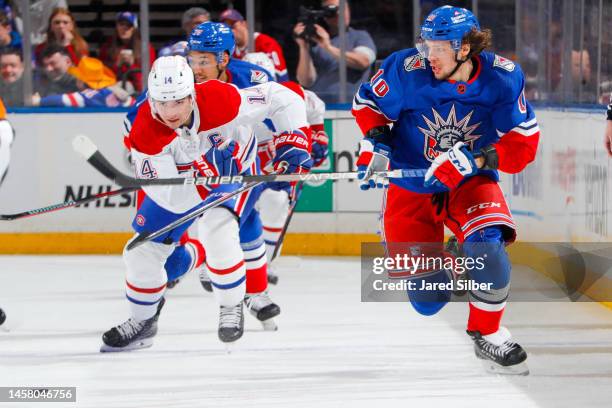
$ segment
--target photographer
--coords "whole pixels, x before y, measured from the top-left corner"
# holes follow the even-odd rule
[[[338,32],[338,22],[339,0],[322,0],[322,12],[305,10],[293,32],[295,40],[299,47],[299,58],[296,75],[300,84],[314,92],[327,103],[339,103],[339,62],[341,55]],[[347,96],[354,95],[362,81],[366,83],[370,75],[370,68],[376,58],[376,48],[371,37],[366,31],[350,28],[350,11],[348,1],[345,8],[346,41],[347,49],[344,55],[347,66]]]

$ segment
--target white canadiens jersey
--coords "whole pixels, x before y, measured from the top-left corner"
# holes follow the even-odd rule
[[[323,124],[324,120],[325,104],[314,92],[307,90],[303,90],[300,86],[300,90],[303,91],[303,97],[305,105],[307,122],[308,122],[308,126]],[[266,145],[272,140],[274,135],[280,133],[275,126],[274,130],[272,130],[264,123],[257,123],[254,128],[257,139],[260,146]],[[286,82],[280,85],[288,86]],[[302,96],[300,93],[295,93],[298,95]]]
[[[11,126],[7,120],[0,119],[0,185],[8,169],[9,164],[10,160],[10,148],[13,141],[13,130]]]
[[[192,125],[174,130],[165,125],[157,118],[148,101],[140,107],[129,136],[129,141],[137,178],[161,178],[186,177],[197,175],[207,175],[202,166],[202,156],[212,148],[224,149],[231,140],[237,143],[234,157],[238,160],[243,171],[253,170],[257,153],[257,141],[252,127],[266,119],[270,119],[277,130],[290,131],[307,126],[304,102],[300,97],[290,90],[274,82],[265,83],[254,87],[239,90],[234,85],[214,80],[195,85],[195,98]],[[198,205],[210,191],[200,186],[150,186],[144,188],[147,195],[163,208],[174,213],[182,213]]]

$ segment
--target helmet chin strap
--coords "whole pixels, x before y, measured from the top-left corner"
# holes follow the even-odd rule
[[[468,54],[463,60],[458,59],[458,54],[459,54],[458,50],[455,54],[455,59],[456,65],[454,69],[448,75],[441,79],[442,80],[447,80],[455,74],[461,65],[469,60],[470,60],[472,54],[471,50]]]

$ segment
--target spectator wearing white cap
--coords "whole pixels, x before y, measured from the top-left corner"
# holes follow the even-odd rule
[[[115,30],[112,36],[110,36],[102,46],[100,50],[100,58],[106,66],[110,67],[119,79],[124,79],[130,81],[138,93],[142,90],[141,83],[142,75],[140,71],[141,67],[141,37],[138,28],[138,17],[135,13],[127,12],[119,12],[116,17]],[[151,44],[149,44],[149,58],[151,67],[155,59],[155,51]]]
[[[254,32],[254,52],[263,52],[271,59],[274,64],[274,74],[279,82],[283,82],[288,80],[286,64],[285,58],[280,44],[273,38],[268,35],[258,32]],[[236,45],[233,57],[242,60],[248,51],[249,33],[248,25],[241,13],[234,9],[227,9],[220,15],[219,20],[227,25],[231,28],[234,35]]]

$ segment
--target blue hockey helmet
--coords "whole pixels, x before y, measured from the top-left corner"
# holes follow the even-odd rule
[[[455,7],[446,5],[438,8],[432,11],[426,18],[421,27],[421,40],[449,40],[453,49],[457,51],[461,48],[461,44],[463,37],[473,29],[480,30],[480,26],[477,19],[472,12],[464,8]]]
[[[224,52],[228,52],[231,58],[235,48],[235,40],[231,28],[222,23],[214,22],[204,22],[195,27],[190,34],[188,41],[188,51],[208,52],[216,54],[217,61],[222,60]]]

